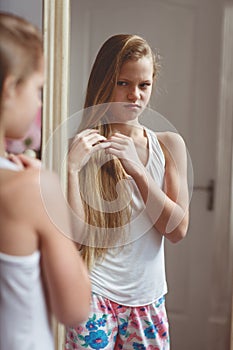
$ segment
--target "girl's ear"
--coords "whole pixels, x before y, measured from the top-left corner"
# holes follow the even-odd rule
[[[3,107],[5,103],[5,107],[6,106],[13,100],[16,94],[16,77],[12,75],[8,75],[10,76],[7,76],[3,84],[3,90],[2,97]]]

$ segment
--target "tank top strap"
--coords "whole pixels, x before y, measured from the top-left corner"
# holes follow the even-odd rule
[[[165,157],[162,149],[158,139],[155,132],[147,128],[144,128],[145,131],[148,138],[149,148],[149,155],[148,162],[146,166],[147,169],[156,182],[160,184],[161,188],[162,187],[164,178],[165,170]]]

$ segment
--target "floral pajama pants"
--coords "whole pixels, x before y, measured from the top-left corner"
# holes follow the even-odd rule
[[[131,350],[170,350],[169,342],[168,323],[165,306],[165,297],[159,299],[152,304],[144,306],[132,307],[120,305],[101,296],[94,294],[92,296],[92,310],[88,320],[77,327],[70,327],[66,329],[65,349],[75,350],[80,349]]]

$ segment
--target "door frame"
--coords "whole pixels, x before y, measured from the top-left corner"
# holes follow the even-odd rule
[[[224,283],[223,286],[229,289],[229,297],[231,301],[231,311],[229,315],[229,323],[230,345],[230,349],[233,350],[233,281],[229,277],[233,275],[233,98],[233,44],[232,40],[233,30],[233,0],[226,0],[223,9],[222,34],[222,48],[220,84],[219,109],[218,118],[217,173],[216,184],[217,182],[216,195],[216,202],[215,233],[215,267],[220,273],[217,275],[218,283]],[[219,302],[219,293],[214,293],[215,299],[213,302]],[[226,277],[220,272],[224,269],[228,272]],[[221,305],[225,311],[229,308],[229,302],[228,305]],[[225,256],[223,260],[223,251]]]
[[[233,0],[225,0],[223,7],[222,48],[219,103],[218,120],[217,151],[217,162],[216,195],[215,205],[216,215],[214,228],[215,246],[215,253],[213,264],[215,264],[215,271],[219,271],[217,278],[229,292],[228,299],[226,304],[223,309],[224,313],[227,307],[227,322],[231,336],[231,350],[233,350],[233,303],[229,313],[229,300],[232,300],[232,294],[233,286],[229,276],[232,276],[233,254],[233,131],[233,68],[231,62],[233,62],[233,44],[232,40],[233,28]],[[70,64],[69,57],[70,31],[70,0],[43,0],[43,21],[44,41],[47,79],[43,95],[44,101],[43,107],[42,138],[42,153],[48,138],[55,127],[63,122],[68,116],[69,68]],[[56,350],[63,350],[64,330],[61,325],[55,324],[55,336]],[[219,299],[219,292],[216,285],[212,292],[213,318],[218,311],[214,305],[218,305]],[[50,169],[54,163],[52,150],[47,160]],[[226,277],[221,273],[222,269],[228,272]],[[65,184],[65,174],[60,174],[63,181]],[[224,259],[222,259],[222,252],[224,252]]]

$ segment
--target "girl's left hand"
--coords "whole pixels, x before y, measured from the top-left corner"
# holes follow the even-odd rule
[[[129,175],[133,177],[133,175],[137,173],[139,169],[143,167],[143,165],[140,160],[137,153],[134,142],[132,138],[127,136],[120,133],[115,133],[107,140],[112,144],[107,148],[106,149],[106,153],[116,156],[121,162],[125,170],[128,174]]]

